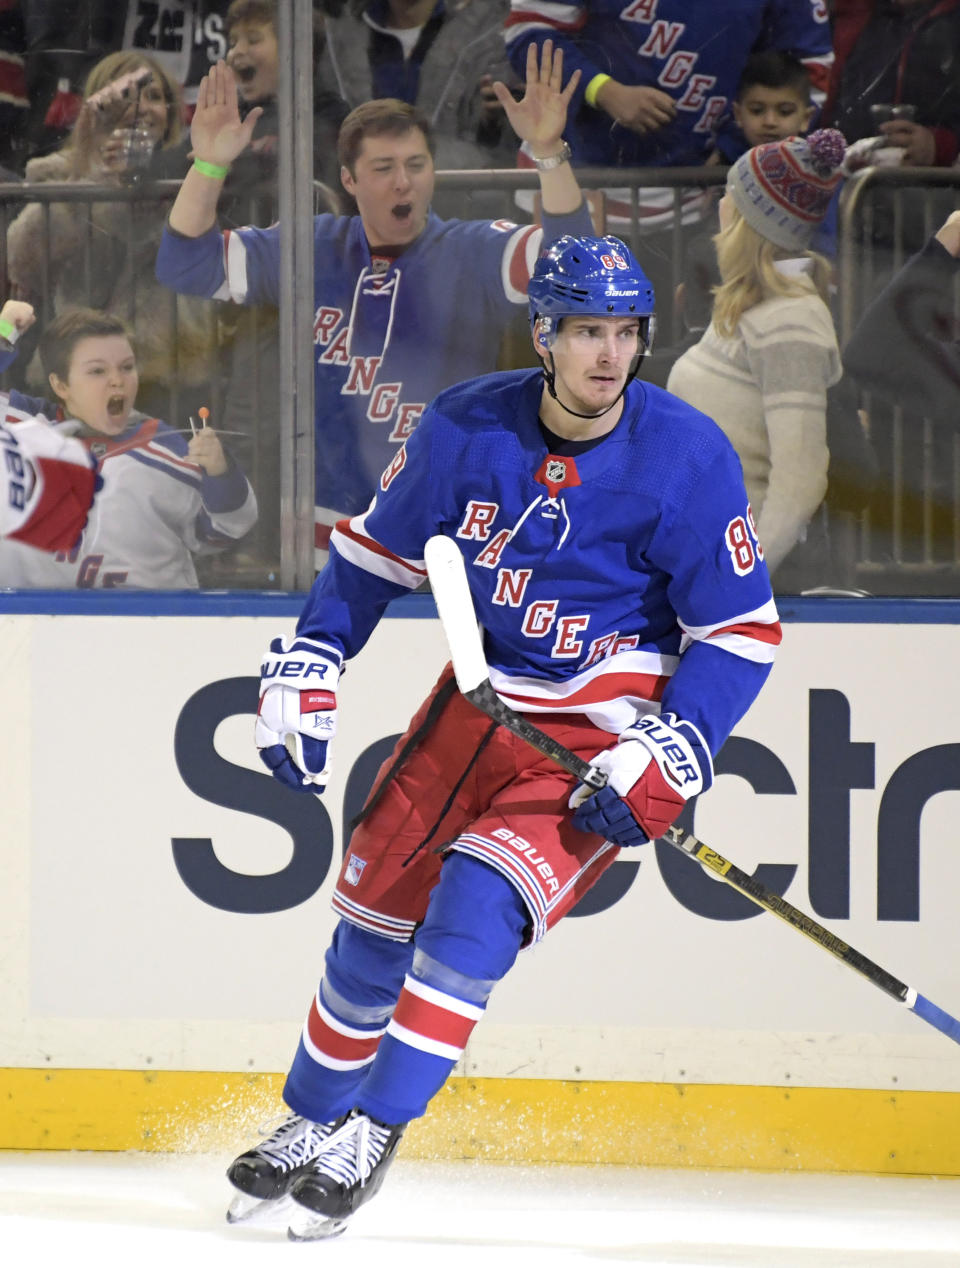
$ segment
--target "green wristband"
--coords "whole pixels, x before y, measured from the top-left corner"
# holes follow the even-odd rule
[[[193,168],[197,170],[203,175],[213,179],[225,179],[230,170],[229,166],[220,166],[198,158],[193,161]]]
[[[0,318],[0,336],[11,344],[15,343],[19,335],[19,332],[14,324],[4,319]]]
[[[599,109],[596,98],[599,91],[606,83],[611,81],[612,77],[607,74],[602,73],[594,76],[587,85],[584,96],[586,103],[595,109]]]

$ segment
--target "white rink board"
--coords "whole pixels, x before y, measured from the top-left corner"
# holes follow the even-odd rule
[[[399,732],[436,677],[446,652],[436,619],[387,619],[343,679],[333,781],[324,799],[337,835],[332,865],[320,888],[297,907],[265,914],[221,910],[191,893],[173,863],[172,839],[209,837],[220,864],[238,873],[275,873],[292,858],[289,832],[261,815],[222,807],[189,790],[174,760],[174,729],[188,699],[212,683],[255,675],[268,638],[294,624],[266,617],[8,616],[0,616],[4,848],[0,853],[0,1066],[280,1071],[287,1067],[333,923],[328,904],[340,855],[339,825],[347,776],[360,754],[376,739]],[[644,861],[629,891],[606,911],[564,922],[501,983],[459,1069],[472,1075],[916,1089],[960,1091],[956,1047],[845,966],[768,914],[723,921],[695,913],[669,892],[652,849],[629,856]],[[960,1013],[960,889],[955,862],[960,791],[937,791],[922,810],[919,856],[919,920],[877,918],[877,816],[892,774],[924,750],[957,743],[960,692],[954,671],[958,631],[951,625],[851,625],[786,624],[784,644],[770,683],[734,734],[767,747],[786,771],[797,793],[757,795],[744,778],[724,774],[696,812],[696,833],[747,872],[762,863],[794,864],[798,870],[784,896],[876,962],[954,1014]],[[850,791],[850,917],[840,919],[814,910],[808,890],[808,714],[812,693],[839,693],[849,704],[851,742],[875,745],[873,785]],[[252,715],[227,716],[216,730],[216,750],[224,761],[261,774],[252,741]],[[200,731],[197,767],[215,763]],[[248,787],[275,786],[264,773]]]

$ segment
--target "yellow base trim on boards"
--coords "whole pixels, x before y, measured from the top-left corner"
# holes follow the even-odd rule
[[[427,1117],[412,1123],[401,1148],[407,1157],[525,1163],[594,1163],[678,1167],[960,1175],[960,1093],[540,1080],[452,1078],[436,1098]],[[259,1127],[283,1111],[280,1075],[211,1072],[21,1069],[0,1069],[0,1148],[15,1150],[140,1150],[239,1153],[260,1137]]]

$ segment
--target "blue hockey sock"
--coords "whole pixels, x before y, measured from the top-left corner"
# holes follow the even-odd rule
[[[445,860],[439,883],[433,892],[424,923],[416,937],[416,951],[393,1015],[358,1094],[358,1107],[385,1123],[401,1123],[424,1114],[431,1098],[443,1085],[460,1056],[472,1030],[484,1010],[493,986],[513,964],[530,917],[517,891],[506,878],[481,861],[455,853]]]
[[[394,942],[341,921],[337,928],[327,953],[325,974],[312,1003],[284,1089],[284,1100],[297,1113],[316,1122],[329,1122],[350,1110],[356,1102],[357,1089],[371,1065],[400,990],[403,977],[413,955],[413,944]]]

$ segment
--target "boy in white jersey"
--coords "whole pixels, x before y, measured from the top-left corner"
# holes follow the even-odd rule
[[[257,520],[256,500],[250,485],[213,430],[204,426],[189,442],[160,419],[149,418],[135,409],[138,381],[135,355],[129,331],[117,317],[88,308],[63,312],[45,330],[40,341],[40,357],[56,400],[44,400],[13,391],[5,399],[7,416],[23,420],[41,415],[66,434],[75,435],[96,459],[104,487],[79,542],[70,550],[48,555],[14,541],[0,545],[0,584],[7,586],[74,588],[115,587],[195,588],[198,584],[192,554],[220,549],[244,535]]]

